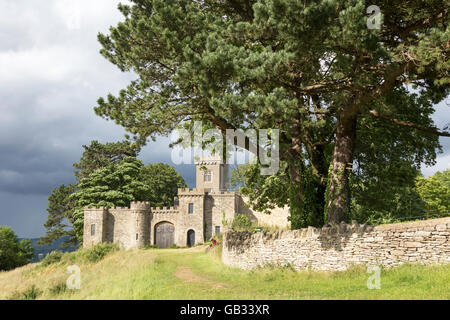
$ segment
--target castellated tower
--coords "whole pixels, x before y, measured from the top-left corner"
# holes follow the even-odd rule
[[[129,240],[131,241],[129,247],[141,248],[148,244],[150,240],[150,235],[148,231],[150,228],[151,211],[151,207],[149,202],[132,202],[130,206],[130,210],[134,216],[134,227],[135,235],[134,239]]]
[[[203,157],[196,161],[195,160],[196,168],[196,189],[201,190],[203,189],[206,192],[212,192],[225,191],[229,189],[229,165],[223,162],[219,157],[212,156],[210,157]]]

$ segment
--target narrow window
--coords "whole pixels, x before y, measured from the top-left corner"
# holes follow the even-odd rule
[[[136,232],[136,240],[138,240],[138,234]]]
[[[218,235],[220,234],[220,226],[216,226],[215,229],[215,234]]]
[[[212,172],[210,171],[205,171],[204,176],[204,180],[205,182],[209,182],[212,181]]]
[[[95,234],[95,224],[91,224],[91,236],[94,236]]]
[[[193,214],[194,212],[194,205],[193,203],[189,203],[188,212],[189,214]]]

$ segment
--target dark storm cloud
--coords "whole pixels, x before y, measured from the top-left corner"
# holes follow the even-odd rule
[[[98,98],[110,92],[114,94],[127,85],[134,75],[121,72],[98,53],[100,47],[96,40],[97,32],[106,32],[109,26],[117,23],[122,18],[116,8],[119,1],[104,0],[98,1],[37,0],[33,1],[17,0],[1,0],[0,5],[0,200],[2,204],[0,212],[0,225],[9,225],[21,236],[39,236],[44,234],[45,210],[48,196],[52,188],[73,182],[73,164],[79,160],[83,145],[88,145],[92,139],[107,142],[123,139],[124,129],[96,116],[93,110]],[[146,148],[140,158],[146,162],[170,162],[170,151],[167,147],[167,140],[162,139]]]

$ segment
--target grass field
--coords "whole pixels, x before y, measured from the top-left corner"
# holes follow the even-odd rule
[[[388,270],[381,270],[381,290],[368,290],[366,283],[369,276],[364,267],[356,268],[343,272],[296,272],[288,268],[263,268],[252,271],[247,271],[231,268],[223,265],[220,259],[220,248],[210,253],[204,253],[204,246],[187,249],[155,249],[111,252],[98,262],[93,262],[86,258],[82,250],[74,253],[64,254],[61,260],[48,265],[38,264],[29,265],[12,271],[0,273],[0,299],[177,299],[359,299],[450,299],[450,265],[437,266],[406,265]],[[65,285],[68,276],[67,267],[73,264],[79,265],[81,272],[81,290],[68,290]]]

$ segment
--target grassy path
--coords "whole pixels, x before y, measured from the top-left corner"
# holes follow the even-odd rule
[[[416,265],[407,265],[389,270],[383,270],[381,274],[381,290],[369,290],[365,284],[369,276],[364,268],[357,268],[344,272],[296,272],[288,268],[267,268],[250,271],[245,271],[224,266],[220,260],[220,252],[205,253],[202,247],[187,249],[174,249],[160,250],[156,249],[133,251],[119,251],[111,253],[102,260],[95,263],[79,261],[72,257],[46,267],[38,265],[31,265],[13,271],[0,273],[0,299],[13,298],[23,298],[23,293],[35,286],[38,299],[206,299],[401,299],[450,299],[450,265],[433,267]],[[81,290],[67,290],[64,285],[67,278],[66,268],[72,263],[77,264],[81,271]]]

